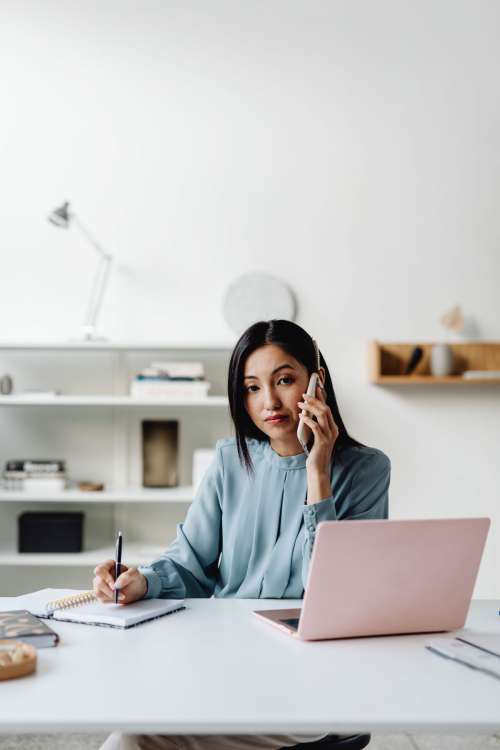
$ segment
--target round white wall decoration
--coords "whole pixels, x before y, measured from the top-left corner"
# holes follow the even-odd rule
[[[296,302],[293,292],[283,281],[265,273],[252,272],[242,275],[230,284],[225,296],[223,306],[223,314],[226,322],[235,333],[240,334],[248,327],[259,320],[280,319],[294,320],[296,312]]]

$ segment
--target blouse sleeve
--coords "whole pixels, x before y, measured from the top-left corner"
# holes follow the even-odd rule
[[[311,505],[305,505],[303,510],[305,530],[303,550],[302,579],[305,588],[317,525],[322,521],[341,520],[388,519],[388,492],[390,480],[391,466],[389,458],[381,451],[367,457],[353,475],[349,490],[344,501],[337,504],[332,495],[325,499]]]
[[[148,566],[140,566],[139,571],[146,577],[148,588],[144,598],[161,598],[210,597],[214,592],[221,548],[221,533],[223,472],[222,453],[219,444],[216,444],[216,454],[203,479],[184,521],[177,526],[177,536],[162,555]]]

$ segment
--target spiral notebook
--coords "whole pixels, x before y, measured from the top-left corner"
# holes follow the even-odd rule
[[[25,609],[39,617],[85,624],[107,626],[121,628],[127,628],[185,609],[184,600],[162,599],[145,599],[126,605],[99,602],[92,591],[67,590],[55,589],[42,589],[42,590],[16,597],[15,602],[17,607]]]

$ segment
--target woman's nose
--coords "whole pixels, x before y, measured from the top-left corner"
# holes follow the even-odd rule
[[[265,408],[269,410],[275,409],[280,406],[280,401],[277,395],[272,391],[267,391],[265,394]]]

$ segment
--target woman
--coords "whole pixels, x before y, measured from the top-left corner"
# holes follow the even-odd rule
[[[178,526],[177,538],[159,559],[145,567],[127,569],[114,583],[113,576],[114,561],[109,560],[95,568],[94,591],[101,602],[113,601],[115,585],[119,590],[119,601],[125,605],[141,598],[230,597],[255,598],[302,598],[317,525],[322,520],[387,518],[390,460],[378,449],[366,447],[349,436],[340,416],[328,367],[320,354],[319,383],[314,397],[305,395],[311,374],[317,369],[314,340],[299,325],[282,319],[255,323],[242,334],[231,356],[228,377],[228,396],[236,437],[217,441],[215,457],[182,524]],[[112,735],[101,748],[213,750],[217,748],[279,748],[319,738],[308,736],[196,736],[156,737]],[[307,458],[296,435],[300,418],[310,428],[313,439]]]

